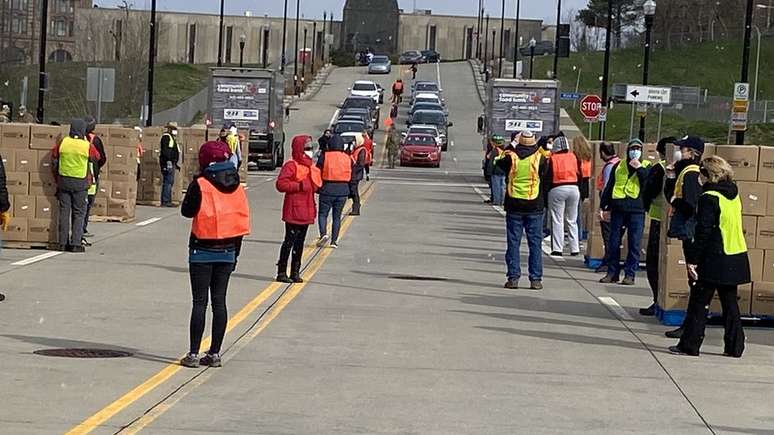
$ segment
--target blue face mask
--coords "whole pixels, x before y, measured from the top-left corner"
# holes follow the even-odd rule
[[[633,150],[630,150],[628,153],[630,159],[634,160],[638,160],[640,159],[642,155],[642,151],[640,150],[635,150],[637,149]]]

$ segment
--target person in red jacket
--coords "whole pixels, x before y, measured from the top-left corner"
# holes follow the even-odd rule
[[[286,230],[277,265],[278,269],[276,281],[288,283],[292,282],[301,283],[300,271],[305,240],[309,224],[314,224],[317,214],[317,210],[314,195],[322,185],[321,170],[313,164],[312,156],[314,155],[312,137],[307,135],[298,135],[293,138],[292,145],[292,160],[287,161],[283,166],[276,182],[276,187],[279,192],[285,193],[282,217]],[[287,274],[287,265],[292,250],[292,256],[290,278]]]

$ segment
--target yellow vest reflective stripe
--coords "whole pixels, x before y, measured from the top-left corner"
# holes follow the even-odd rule
[[[239,139],[236,135],[230,134],[226,137],[226,141],[229,147],[232,154],[236,154],[238,146],[239,146]]]
[[[83,139],[76,139],[71,137],[67,137],[62,140],[59,149],[59,175],[79,179],[83,179],[87,178],[89,159],[89,152],[90,146],[89,142]]]
[[[695,172],[696,173],[700,172],[700,168],[697,164],[692,164],[683,169],[678,176],[676,182],[675,186],[674,193],[672,200],[679,198],[683,198],[683,188],[685,176],[689,173]]]
[[[614,175],[614,186],[612,194],[612,199],[622,199],[629,198],[634,199],[639,198],[641,191],[640,182],[636,172],[630,175],[627,162],[623,160],[619,162]],[[646,168],[650,166],[650,161],[646,160],[641,162],[642,166]]]
[[[87,194],[90,195],[96,195],[97,191],[97,188],[96,179],[93,178]],[[94,171],[94,164],[91,162],[89,162],[89,172],[93,177]]]
[[[657,221],[661,221],[665,215],[666,198],[663,193],[663,188],[652,202],[648,212],[649,217],[653,220]],[[661,160],[653,166],[659,166],[665,169],[666,162],[665,160]]]
[[[722,238],[724,251],[725,255],[734,255],[747,252],[747,248],[743,230],[742,215],[742,203],[738,195],[733,199],[729,199],[720,193],[715,191],[708,191],[703,194],[714,196],[718,199],[720,211],[719,226]]]
[[[177,147],[177,143],[175,137],[172,135],[168,133],[166,133],[161,137],[169,137],[168,147],[170,148],[174,148]]]
[[[536,199],[539,195],[540,189],[540,183],[539,172],[540,162],[542,157],[540,153],[536,152],[525,159],[520,159],[515,152],[510,152],[506,154],[509,155],[512,161],[510,173],[508,178],[507,191],[509,197],[517,199],[532,200]]]

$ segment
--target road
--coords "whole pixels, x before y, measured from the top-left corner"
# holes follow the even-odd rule
[[[661,434],[774,433],[773,383],[774,341],[771,330],[748,329],[747,353],[740,361],[721,357],[722,330],[709,328],[702,358],[673,357],[664,350],[673,343],[661,335],[666,328],[635,313],[650,301],[644,275],[634,287],[597,284],[599,276],[584,268],[580,260],[545,258],[544,291],[504,290],[504,221],[499,211],[482,203],[481,142],[474,125],[482,108],[468,63],[421,66],[420,78],[441,78],[450,112],[452,144],[439,169],[375,169],[360,218],[346,218],[339,250],[307,248],[303,285],[280,286],[271,282],[283,230],[279,217],[282,197],[274,190],[274,173],[251,173],[247,182],[254,221],[228,295],[230,322],[221,369],[183,369],[175,363],[186,352],[190,303],[186,247],[190,223],[173,210],[140,207],[137,224],[95,224],[96,242],[86,255],[67,254],[27,260],[38,252],[5,250],[0,259],[0,282],[8,299],[0,305],[0,384],[4,399],[0,411],[0,433],[19,434],[143,432],[157,434],[252,433],[259,434],[380,433],[423,434],[656,433]],[[362,68],[337,68],[314,99],[298,103],[290,118],[289,133],[318,135],[326,127],[353,80],[366,77]],[[128,351],[131,357],[108,359],[51,358],[32,353],[48,348],[106,348]],[[378,78],[387,90],[398,73]],[[376,136],[378,157],[384,135]]]

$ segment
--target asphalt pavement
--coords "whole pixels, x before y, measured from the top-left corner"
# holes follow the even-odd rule
[[[666,328],[635,312],[650,301],[643,272],[634,287],[597,284],[598,276],[584,267],[580,258],[545,259],[544,291],[505,290],[504,221],[500,211],[483,203],[481,140],[475,130],[481,107],[469,63],[420,66],[420,79],[440,79],[454,124],[441,168],[376,168],[364,194],[363,216],[346,219],[339,250],[307,248],[304,285],[280,286],[271,282],[283,230],[280,220],[281,196],[274,190],[274,172],[251,173],[248,180],[253,232],[247,239],[228,296],[230,327],[224,346],[224,368],[183,369],[174,362],[186,352],[190,306],[186,243],[190,224],[174,210],[140,207],[136,224],[95,224],[96,244],[86,255],[64,254],[27,263],[40,252],[4,250],[0,259],[0,286],[9,299],[0,304],[0,385],[5,399],[0,407],[0,433],[19,434],[80,433],[191,433],[318,434],[323,433],[478,434],[629,433],[688,434],[721,433],[774,434],[774,407],[772,403],[774,330],[748,328],[747,354],[739,360],[722,357],[722,329],[709,328],[701,358],[677,357],[664,352],[674,342],[663,337]],[[314,99],[297,102],[288,125],[289,134],[319,135],[330,122],[352,81],[366,77],[364,68],[335,69]],[[76,347],[124,350],[133,356],[113,359],[52,358],[32,353],[41,349]],[[397,67],[391,75],[376,77],[387,90],[400,72]],[[377,134],[375,156],[381,156],[384,134]],[[405,125],[405,106],[398,123]]]

